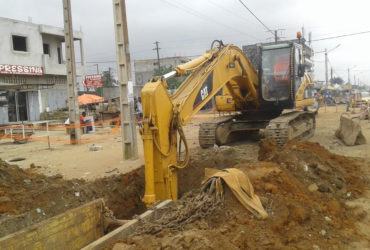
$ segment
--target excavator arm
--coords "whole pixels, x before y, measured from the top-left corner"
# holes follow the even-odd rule
[[[141,93],[143,112],[143,125],[140,131],[142,135],[144,149],[145,167],[145,195],[143,200],[148,207],[158,200],[171,199],[177,202],[177,171],[187,166],[190,157],[187,142],[182,127],[187,124],[202,107],[224,87],[228,90],[236,104],[251,103],[257,108],[259,104],[257,92],[258,78],[257,71],[239,48],[231,44],[224,46],[220,41],[218,46],[213,48],[201,56],[187,63],[175,67],[173,71],[163,76],[154,78],[144,86]],[[185,75],[188,71],[190,74],[172,96],[168,96],[166,79]],[[185,146],[186,154],[184,160],[180,162],[177,156],[177,134]]]

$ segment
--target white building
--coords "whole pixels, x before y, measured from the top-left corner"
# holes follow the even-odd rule
[[[40,113],[49,110],[51,111],[60,108],[66,107],[67,93],[67,82],[65,58],[64,39],[64,30],[61,28],[4,18],[0,18],[0,118],[0,124],[19,121],[34,121],[40,119]],[[83,33],[74,31],[76,61],[81,61],[77,66],[77,75],[82,77],[85,73],[85,66],[83,48]]]
[[[157,59],[150,59],[146,60],[138,60],[134,61],[135,77],[135,84],[133,89],[134,95],[135,97],[140,96],[140,94],[141,90],[145,83],[147,83],[154,75],[154,71],[157,67],[158,69],[158,64]],[[191,60],[187,57],[178,56],[176,57],[170,57],[160,58],[160,64],[161,68],[163,67],[168,68],[172,68],[178,65],[183,64]]]

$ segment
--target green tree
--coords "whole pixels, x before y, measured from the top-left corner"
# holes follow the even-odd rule
[[[117,80],[116,80],[111,72],[112,71],[103,71],[102,73],[102,77],[103,87],[111,87],[115,86],[116,83],[117,85]],[[103,90],[102,88],[98,88],[97,87],[96,92],[99,96],[102,96],[103,92]]]
[[[331,84],[336,84],[341,85],[345,82],[344,81],[341,77],[335,77],[330,80]]]
[[[167,80],[168,89],[177,89],[181,84],[183,80],[184,79],[178,78],[172,78]],[[155,68],[154,71],[154,76],[162,76],[167,73],[171,72],[173,70],[171,66],[169,67],[163,66],[159,68],[161,69]]]

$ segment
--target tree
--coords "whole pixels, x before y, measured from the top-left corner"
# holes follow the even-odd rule
[[[181,80],[178,78],[172,78],[167,80],[168,89],[177,89],[181,84],[183,80]],[[159,68],[161,69],[155,68],[154,71],[154,76],[162,76],[167,73],[171,72],[173,70],[171,66],[169,67],[163,66]]]
[[[335,77],[330,80],[331,84],[336,84],[341,85],[345,82],[344,81],[341,77]]]
[[[116,80],[111,72],[112,71],[103,71],[102,73],[102,77],[103,87],[111,87],[115,86],[116,83],[117,85],[117,80]],[[103,94],[103,88],[97,88],[96,91],[96,93],[100,96],[104,95]]]
[[[110,87],[115,86],[115,85],[117,82],[114,78],[111,72],[112,71],[103,71],[102,75],[103,87]]]

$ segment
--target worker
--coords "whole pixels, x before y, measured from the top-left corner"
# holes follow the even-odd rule
[[[346,112],[349,112],[350,104],[350,96],[349,91],[346,91],[345,97],[346,99]]]
[[[141,97],[138,97],[137,106],[138,120],[141,120],[142,118],[142,108]]]
[[[82,113],[79,118],[80,119],[80,123],[81,125],[85,123],[84,119],[86,116],[86,112],[82,112]]]
[[[82,112],[82,114],[80,116],[80,124],[81,128],[83,128],[84,133],[88,133],[88,132],[93,130],[91,124],[90,125],[91,121],[88,119],[86,119],[86,112]]]

